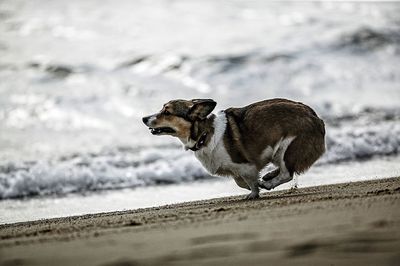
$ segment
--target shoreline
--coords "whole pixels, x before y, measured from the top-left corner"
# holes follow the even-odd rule
[[[131,189],[113,190],[84,194],[75,193],[63,196],[30,198],[19,200],[0,200],[0,221],[0,225],[20,222],[98,213],[128,210],[151,207],[156,207],[165,205],[238,195],[245,195],[248,191],[238,187],[231,178],[218,178],[210,180],[183,183],[164,186],[151,186]],[[370,180],[389,178],[395,176],[400,176],[400,170],[398,166],[400,162],[399,156],[387,158],[376,158],[365,161],[348,162],[332,165],[314,166],[304,175],[298,176],[298,184],[299,188]],[[274,192],[290,188],[291,184],[287,183],[276,188]]]
[[[190,263],[196,265],[240,265],[250,261],[254,265],[264,265],[267,259],[270,263],[293,264],[326,263],[336,262],[344,265],[361,262],[367,265],[394,265],[400,258],[400,177],[386,179],[338,184],[262,193],[261,199],[254,201],[245,201],[242,196],[236,196],[190,202],[126,211],[102,213],[0,225],[0,265],[45,265],[51,262],[61,265],[69,265],[84,261],[86,265],[184,265]]]

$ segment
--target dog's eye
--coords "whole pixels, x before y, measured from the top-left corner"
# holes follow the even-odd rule
[[[165,115],[170,115],[171,113],[167,110],[166,110],[162,113]]]

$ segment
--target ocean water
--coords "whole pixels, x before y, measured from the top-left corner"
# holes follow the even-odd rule
[[[359,180],[366,176],[385,177],[398,175],[400,166],[400,3],[371,3],[321,2],[303,3],[255,1],[200,1],[186,0],[130,1],[60,0],[2,0],[0,4],[0,208],[6,217],[10,205],[20,206],[32,199],[37,202],[68,197],[95,197],[107,191],[141,193],[147,190],[169,189],[173,186],[187,185],[187,193],[191,194],[190,184],[218,183],[219,178],[208,175],[190,151],[184,151],[178,141],[170,137],[154,137],[143,124],[140,117],[158,111],[166,101],[176,98],[214,98],[217,102],[217,110],[233,106],[240,107],[266,98],[282,97],[304,102],[314,108],[326,123],[327,152],[316,164],[312,173],[301,177],[314,185],[329,183],[330,175],[345,165],[349,169],[343,182]],[[365,170],[372,161],[382,174]],[[169,192],[169,202],[180,201],[180,197]],[[149,206],[139,201],[134,207]],[[212,194],[198,193],[206,197]]]

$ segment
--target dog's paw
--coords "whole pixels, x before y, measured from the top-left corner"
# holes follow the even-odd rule
[[[273,189],[275,187],[271,181],[258,180],[258,183],[259,187],[269,190]]]
[[[260,193],[251,192],[251,193],[247,195],[245,199],[247,200],[251,200],[258,199],[260,197],[259,194]]]
[[[276,169],[267,173],[267,174],[262,177],[262,180],[267,181],[268,181],[278,176],[280,172],[280,171],[279,167],[278,169]]]

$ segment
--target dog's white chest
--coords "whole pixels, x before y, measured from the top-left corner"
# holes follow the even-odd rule
[[[217,173],[219,169],[229,167],[232,163],[228,153],[227,152],[224,146],[223,141],[222,139],[212,150],[206,147],[200,150],[195,152],[196,157],[208,171],[212,174],[217,174]]]
[[[223,137],[226,127],[227,120],[224,112],[220,112],[214,121],[214,134],[208,144],[208,145],[199,150],[195,152],[195,156],[210,173],[213,174],[229,173],[236,176],[237,175],[241,176],[249,174],[254,172],[255,166],[248,164],[239,164],[232,162],[231,158],[224,145]]]

